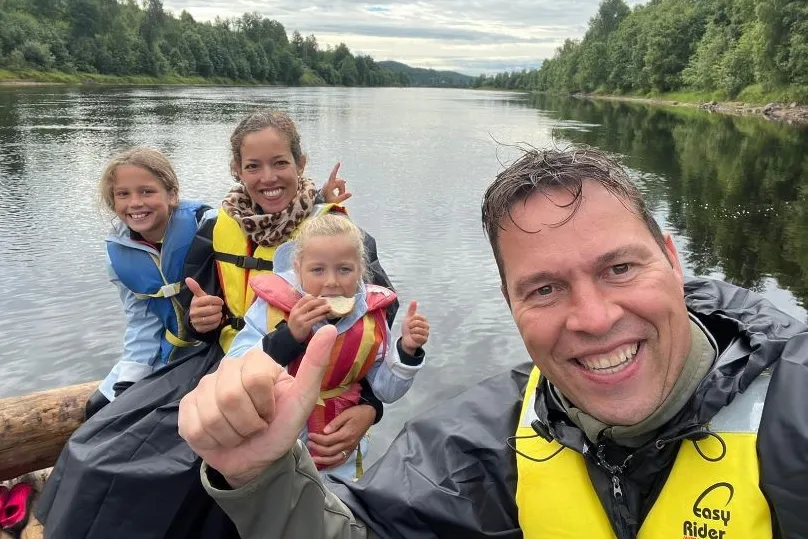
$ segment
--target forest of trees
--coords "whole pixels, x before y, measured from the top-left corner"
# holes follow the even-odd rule
[[[414,67],[395,61],[379,61],[379,65],[396,73],[403,72],[408,78],[411,86],[469,88],[474,80],[474,77],[453,71]]]
[[[565,93],[587,92],[636,93],[682,91],[715,92],[728,98],[736,98],[745,88],[757,86],[760,94],[789,87],[804,99],[808,98],[808,2],[804,0],[653,0],[632,10],[621,0],[603,0],[597,14],[591,19],[586,33],[581,40],[567,39],[551,59],[545,60],[539,69],[477,77],[473,86]]]
[[[313,35],[304,37],[295,31],[290,40],[282,23],[253,13],[230,19],[217,19],[213,22],[198,23],[186,10],[177,17],[164,9],[161,0],[146,0],[141,4],[131,0],[0,0],[0,68],[15,70],[31,69],[94,74],[199,77],[249,82],[292,85],[401,86],[409,83],[406,76],[380,67],[370,56],[353,55],[345,44],[322,49]]]
[[[684,241],[685,249],[679,252],[691,275],[708,275],[718,272],[729,282],[761,292],[766,291],[769,278],[775,278],[779,286],[792,292],[803,307],[808,304],[808,158],[808,139],[803,132],[788,125],[720,114],[696,114],[687,109],[640,106],[604,100],[577,100],[545,93],[530,96],[531,105],[559,121],[553,135],[559,139],[598,148],[612,155],[619,155],[622,163],[638,175],[633,175],[653,212],[667,217],[662,225]],[[598,125],[591,129],[581,129],[578,125]]]

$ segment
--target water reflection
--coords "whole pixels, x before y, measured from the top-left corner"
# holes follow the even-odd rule
[[[622,155],[625,163],[634,169],[644,171],[643,186],[653,204],[665,206],[665,225],[686,240],[686,250],[681,254],[693,274],[720,274],[729,281],[762,292],[768,292],[775,282],[792,293],[798,305],[803,307],[808,296],[808,207],[805,196],[808,183],[808,132],[759,119],[714,115],[687,109],[667,109],[610,102],[552,98],[547,96],[534,96],[533,105],[563,121],[554,130],[556,137],[594,146]],[[796,307],[791,313],[804,318],[804,311]],[[582,124],[591,126],[585,129],[576,128]]]

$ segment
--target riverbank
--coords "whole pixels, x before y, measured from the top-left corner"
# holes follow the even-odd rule
[[[207,79],[199,76],[183,77],[174,75],[158,77],[139,75],[125,75],[121,76],[86,73],[69,73],[58,71],[20,70],[12,71],[0,68],[0,87],[21,87],[67,85],[220,85],[249,84],[247,83],[236,83],[230,79],[220,78],[211,78]]]
[[[713,99],[701,99],[695,94],[676,94],[662,95],[658,97],[645,97],[579,93],[572,96],[578,98],[647,104],[651,105],[696,108],[704,111],[743,116],[758,116],[773,121],[777,121],[797,126],[808,126],[808,105],[791,102],[778,102],[772,101],[765,104],[736,101],[726,101],[720,102]]]
[[[101,85],[116,86],[150,86],[159,85],[218,86],[242,86],[246,87],[263,86],[280,86],[276,84],[260,82],[237,80],[221,77],[212,77],[167,75],[158,77],[141,75],[106,75],[91,73],[69,73],[58,71],[43,71],[30,69],[13,71],[0,68],[0,87],[73,86],[97,86]],[[328,87],[335,86],[328,84],[314,72],[307,68],[301,76],[297,85],[301,87]]]

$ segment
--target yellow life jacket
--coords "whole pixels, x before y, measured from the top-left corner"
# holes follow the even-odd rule
[[[225,304],[230,316],[227,323],[220,332],[219,343],[223,351],[227,353],[235,336],[244,325],[243,318],[255,299],[254,291],[248,285],[249,279],[253,276],[271,272],[273,258],[277,245],[269,247],[261,246],[256,247],[244,233],[239,223],[220,208],[213,231],[213,247],[219,281],[224,297]],[[333,211],[347,212],[344,208],[335,204],[322,204],[315,206],[312,216],[319,215]],[[292,234],[293,239],[298,233],[299,227]]]
[[[769,506],[759,487],[759,466],[756,450],[757,430],[770,377],[767,373],[758,377],[743,394],[736,395],[732,403],[717,414],[708,427],[725,441],[726,449],[724,456],[720,442],[711,436],[696,442],[702,453],[715,461],[703,458],[690,440],[682,443],[667,481],[640,529],[637,539],[771,539],[773,535]],[[526,539],[615,539],[615,533],[590,480],[583,456],[572,449],[565,448],[545,462],[535,462],[516,453],[518,479],[516,493],[520,526]],[[534,368],[529,378],[516,435],[530,438],[516,438],[517,451],[537,459],[547,458],[563,447],[556,441],[549,442],[535,434],[530,422],[537,419],[533,405],[541,373]]]

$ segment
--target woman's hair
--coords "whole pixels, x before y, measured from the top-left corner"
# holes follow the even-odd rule
[[[241,165],[241,147],[245,137],[250,134],[269,128],[275,129],[287,139],[295,164],[299,166],[304,163],[304,156],[301,148],[300,137],[294,122],[286,113],[276,110],[262,109],[254,112],[242,119],[233,132],[230,138],[231,154],[231,173],[235,179],[239,179],[238,175]]]
[[[366,253],[364,241],[364,234],[360,228],[349,219],[346,215],[338,213],[327,213],[307,219],[301,226],[297,237],[294,255],[295,261],[299,263],[303,253],[311,239],[319,237],[335,237],[339,236],[347,238],[354,245],[359,263],[360,276],[363,280],[367,280],[367,272]]]
[[[125,165],[136,166],[147,171],[158,180],[170,195],[179,196],[179,184],[176,173],[170,162],[160,151],[145,147],[137,147],[120,153],[113,157],[103,171],[99,185],[99,195],[104,206],[113,211],[115,209],[113,192],[115,176],[118,168]]]

